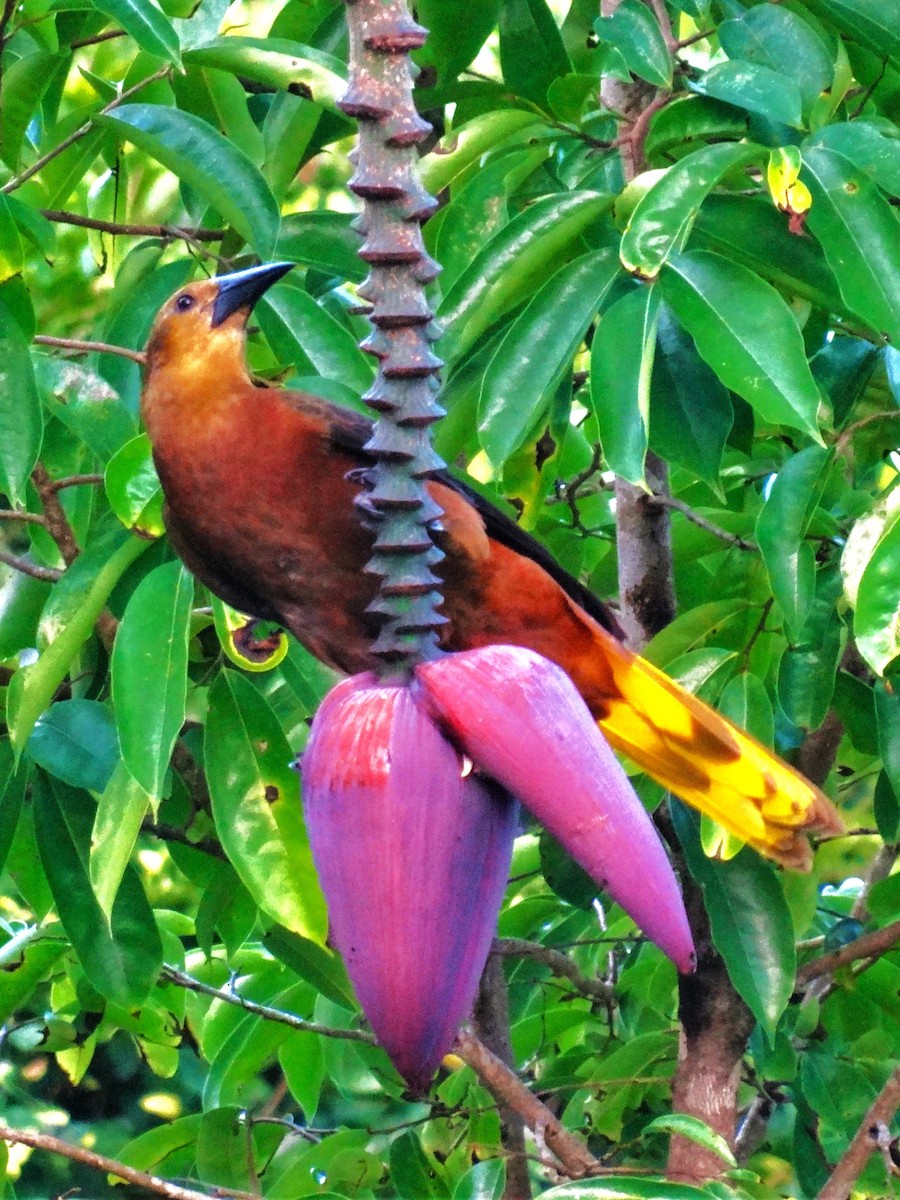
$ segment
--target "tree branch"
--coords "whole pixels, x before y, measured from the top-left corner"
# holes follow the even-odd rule
[[[206,995],[255,1014],[266,1020],[286,1025],[295,1030],[314,1033],[326,1037],[376,1044],[374,1036],[367,1031],[330,1027],[306,1020],[288,1012],[255,1002],[242,996],[235,991],[222,989],[206,984],[192,976],[172,966],[164,965],[160,976],[162,980],[196,993]]]
[[[573,1178],[582,1178],[600,1173],[603,1167],[582,1142],[564,1127],[545,1104],[530,1092],[521,1080],[468,1029],[463,1028],[458,1035],[453,1051],[475,1070],[484,1085],[498,1101],[517,1112],[532,1131],[558,1159],[566,1174]]]
[[[35,344],[64,349],[69,349],[85,353],[94,352],[110,354],[127,358],[140,364],[144,364],[146,360],[144,352],[103,342],[91,341],[79,339],[56,337],[45,335],[37,335],[32,339]]]
[[[54,583],[63,575],[62,569],[43,567],[33,563],[25,557],[15,555],[0,548],[0,562],[23,574],[27,575],[40,581]]]
[[[853,962],[865,959],[874,959],[888,952],[900,943],[900,920],[896,920],[884,927],[863,935],[834,952],[821,956],[802,965],[797,971],[796,980],[797,986],[805,985],[815,979],[831,973],[841,967]]]
[[[554,974],[567,980],[578,993],[590,999],[599,1001],[607,1005],[615,1003],[615,990],[602,980],[583,975],[569,957],[561,951],[529,940],[516,938],[496,938],[493,945],[494,953],[506,956],[528,957],[550,968]]]
[[[15,1129],[0,1121],[0,1140],[54,1153],[98,1171],[113,1175],[131,1184],[168,1200],[211,1200],[215,1193],[196,1191],[133,1168],[116,1160],[64,1141],[52,1135],[26,1130]],[[231,1191],[229,1195],[238,1199],[255,1200],[250,1193]]]
[[[66,514],[60,502],[52,480],[43,464],[38,462],[32,472],[32,480],[39,494],[44,512],[44,525],[58,548],[67,567],[71,565],[79,554],[79,547],[73,530]]]
[[[48,221],[105,232],[114,235],[152,237],[167,239],[180,239],[188,241],[209,242],[221,241],[225,235],[225,229],[210,229],[164,225],[122,223],[104,220],[66,211],[43,209],[42,214]]]
[[[101,474],[89,473],[91,474],[77,474],[53,480],[49,486],[52,491],[57,492],[73,486],[88,485],[102,485],[105,477]]]
[[[818,1194],[817,1200],[847,1200],[854,1183],[861,1173],[877,1145],[876,1138],[881,1128],[889,1124],[900,1106],[900,1065],[894,1070],[880,1093],[868,1110],[850,1144],[827,1182]]]
[[[757,551],[758,547],[755,542],[731,533],[709,520],[686,503],[666,492],[654,495],[654,499],[659,503],[682,514],[691,522],[723,541],[742,550],[751,551]]]

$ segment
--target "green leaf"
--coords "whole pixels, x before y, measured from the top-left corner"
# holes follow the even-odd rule
[[[141,1004],[155,982],[162,962],[162,945],[156,925],[137,873],[131,867],[126,871],[108,921],[91,889],[86,863],[93,812],[87,794],[39,777],[33,788],[39,849],[59,917],[91,984],[105,997],[126,1007]]]
[[[874,689],[874,693],[878,749],[882,759],[884,774],[889,782],[896,798],[900,799],[900,694],[892,686],[890,690],[884,681],[879,681]]]
[[[286,215],[283,220],[276,250],[276,258],[290,260],[344,280],[362,281],[367,273],[367,267],[359,258],[357,253],[360,243],[359,235],[352,227],[350,214],[330,212],[303,212]]]
[[[312,1123],[318,1106],[322,1085],[326,1077],[325,1057],[320,1036],[310,1032],[294,1031],[279,1048],[278,1059],[290,1092],[299,1104],[307,1121]]]
[[[392,1184],[398,1196],[404,1200],[448,1200],[449,1191],[436,1163],[423,1149],[418,1137],[413,1130],[408,1130],[391,1142],[389,1157]]]
[[[545,127],[534,113],[525,109],[504,108],[481,114],[456,129],[421,161],[420,178],[426,189],[436,194],[449,186],[452,181],[479,161],[484,153],[496,151],[510,140],[522,142],[527,130]]]
[[[575,192],[541,198],[513,220],[491,239],[449,291],[439,307],[438,316],[445,330],[440,349],[448,361],[458,358],[497,320],[524,296],[529,296],[568,259],[572,258],[579,247],[581,236],[610,206],[610,198],[595,192]]]
[[[417,0],[417,18],[428,29],[427,52],[437,68],[440,83],[454,78],[471,63],[496,25],[501,6],[501,0],[464,0],[448,5],[445,0]]]
[[[280,221],[278,205],[258,169],[246,154],[203,120],[193,114],[159,105],[121,105],[112,113],[94,119],[116,130],[121,138],[132,142],[192,187],[230,223],[262,258],[270,258],[278,236]]]
[[[611,44],[622,56],[629,71],[634,75],[662,88],[670,88],[672,81],[672,59],[655,16],[648,7],[638,0],[623,0],[610,16],[598,18],[593,27],[601,41]]]
[[[727,391],[715,374],[700,357],[692,340],[677,323],[667,305],[659,307],[657,323],[657,346],[650,389],[649,428],[650,446],[666,461],[681,465],[715,488],[724,448],[734,420],[733,407]]]
[[[650,388],[656,345],[656,323],[660,297],[659,290],[650,285],[627,292],[602,317],[594,336],[591,353],[591,404],[596,417],[604,456],[611,470],[634,484],[644,485],[644,465],[648,442]]]
[[[119,750],[114,721],[108,707],[95,701],[80,699],[56,702],[39,718],[27,743],[27,751],[32,760],[56,777],[73,786],[100,792],[106,787],[119,759]]]
[[[747,847],[728,862],[717,862],[706,857],[699,841],[699,817],[677,801],[672,803],[672,817],[692,874],[702,887],[715,945],[724,960],[731,981],[771,1040],[793,991],[796,960],[792,919],[777,875],[773,867]]]
[[[841,154],[820,146],[804,151],[805,178],[809,184],[814,200],[808,216],[809,228],[819,241],[848,306],[889,340],[900,342],[900,227],[892,208],[869,176]]]
[[[719,699],[718,708],[723,714],[740,727],[745,729],[764,745],[771,746],[774,741],[774,715],[768,692],[759,677],[747,671],[742,671],[727,683]]]
[[[153,1172],[175,1153],[190,1148],[192,1162],[194,1156],[193,1152],[203,1114],[195,1113],[164,1123],[146,1131],[125,1144],[116,1156],[119,1161],[138,1170]],[[164,1173],[174,1175],[180,1173],[169,1168],[167,1163]]]
[[[317,881],[298,800],[299,786],[297,776],[290,770],[291,750],[272,710],[254,686],[234,671],[223,670],[211,689],[205,740],[205,762],[217,831],[225,851],[251,895],[263,910],[290,930],[323,944],[327,927],[325,905]]]
[[[41,408],[28,345],[14,314],[0,302],[0,489],[15,505],[24,503],[25,486],[36,463],[41,449],[43,426]]]
[[[88,638],[114,587],[123,573],[147,547],[148,543],[117,529],[82,552],[54,588],[42,615],[39,633],[43,649],[37,662],[19,670],[10,684],[7,702],[7,715],[12,743],[20,753],[39,715],[48,707],[55,692],[81,647]]]
[[[896,3],[891,0],[811,0],[809,6],[816,15],[823,18],[852,40],[860,42],[874,52],[880,61],[886,57],[900,60],[900,28],[898,28]]]
[[[17,826],[24,796],[27,772],[27,767],[17,766],[14,751],[8,739],[2,739],[0,743],[0,873],[2,873]]]
[[[137,435],[137,422],[119,396],[102,377],[81,365],[66,359],[40,356],[35,359],[35,377],[42,401],[48,411],[105,463],[127,442]]]
[[[730,1166],[738,1166],[735,1158],[725,1138],[715,1132],[703,1121],[697,1117],[686,1113],[667,1113],[659,1116],[650,1121],[643,1129],[643,1135],[656,1132],[661,1132],[689,1139],[704,1148],[718,1155]]]
[[[504,0],[499,19],[499,55],[504,80],[515,93],[541,106],[545,105],[549,86],[555,79],[568,73],[571,67],[558,27],[546,0]]]
[[[892,195],[900,194],[900,142],[894,137],[885,136],[877,125],[861,120],[856,120],[826,126],[815,134],[806,152],[815,147],[822,147],[848,159],[858,168],[866,171],[883,190]]]
[[[0,126],[0,159],[13,171],[17,169],[23,140],[46,89],[53,79],[60,59],[43,51],[24,55],[5,65],[0,86],[0,107],[3,113],[3,120]]]
[[[181,64],[179,39],[175,29],[163,11],[151,0],[97,0],[97,8],[111,17],[132,37],[139,47],[149,54],[168,60],[177,66]]]
[[[703,201],[715,185],[729,172],[738,170],[761,158],[762,152],[757,146],[722,143],[696,149],[667,170],[640,199],[631,216],[622,239],[620,257],[626,269],[645,278],[654,278],[672,253],[683,248]]]
[[[66,938],[62,936],[59,924],[54,922],[46,928],[39,925],[30,925],[5,941],[0,947],[0,1020],[5,1024],[14,1013],[21,1008],[38,986],[47,976],[68,948]]]
[[[707,251],[687,252],[670,259],[661,276],[663,294],[682,326],[691,334],[699,352],[726,386],[745,398],[765,420],[799,429],[821,444],[816,420],[820,397],[805,357],[802,337],[792,313],[775,289],[741,265]]]
[[[808,730],[817,729],[824,721],[830,707],[835,688],[836,675],[844,647],[846,630],[837,613],[837,606],[842,590],[839,570],[835,567],[821,569],[815,584],[815,597],[808,611],[805,622],[794,644],[787,647],[779,665],[778,682],[778,697],[784,712],[794,724]]]
[[[801,91],[805,105],[809,105],[831,86],[834,73],[832,57],[824,40],[803,17],[786,9],[767,4],[748,10],[738,18],[724,21],[718,30],[721,47],[732,61],[738,59],[764,66],[791,78]]]
[[[132,853],[151,798],[130,774],[123,763],[119,762],[99,799],[92,834],[89,867],[90,879],[98,901],[105,914],[109,916],[123,875]]]
[[[799,87],[789,76],[754,63],[744,61],[730,62],[713,65],[693,86],[702,94],[734,105],[761,116],[773,122],[796,128],[802,127],[802,97]]]
[[[159,798],[173,747],[184,720],[186,698],[189,624],[194,588],[193,579],[179,562],[169,562],[155,569],[141,581],[129,600],[116,637],[111,664],[112,691],[124,764],[135,781],[150,795]]]
[[[373,360],[362,352],[352,334],[300,287],[285,284],[271,289],[256,306],[255,313],[268,340],[278,348],[281,354],[293,344],[298,348],[303,360],[307,359],[321,376],[340,380],[359,394],[369,389],[374,376]]]
[[[824,485],[826,472],[830,462],[830,453],[818,447],[808,447],[787,460],[775,479],[757,522],[756,534],[775,597],[783,614],[789,635],[794,641],[799,637],[813,601],[815,590],[815,557],[813,548],[804,540]]]
[[[596,1179],[567,1183],[542,1193],[542,1200],[710,1200],[710,1193],[704,1189],[643,1176],[619,1176],[614,1179]]]
[[[140,434],[127,442],[111,457],[104,475],[105,491],[113,512],[131,532],[150,538],[160,537],[164,531],[162,510],[164,498],[153,460],[150,441],[146,434]]]
[[[878,543],[863,572],[859,584],[854,617],[854,632],[858,651],[877,675],[883,675],[887,667],[900,652],[900,521],[894,521]]]
[[[506,1181],[506,1165],[502,1157],[479,1162],[459,1178],[453,1191],[452,1200],[502,1200]]]
[[[326,109],[338,113],[337,102],[347,89],[346,67],[338,58],[315,48],[285,39],[230,36],[216,38],[186,51],[183,56],[186,63],[215,68],[279,89],[292,89]]]
[[[21,273],[25,260],[24,249],[17,225],[14,219],[6,196],[0,193],[0,284]]]
[[[351,1009],[355,1006],[356,1001],[343,964],[339,957],[319,944],[276,923],[267,930],[262,939],[264,946],[279,960],[335,1003]]]
[[[494,354],[484,378],[479,401],[478,424],[480,442],[492,462],[500,466],[519,445],[548,406],[553,390],[564,372],[570,371],[572,359],[591,321],[618,274],[618,264],[611,250],[593,251],[565,265],[546,282],[512,324]]]

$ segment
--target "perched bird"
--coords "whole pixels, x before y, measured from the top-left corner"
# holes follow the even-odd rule
[[[186,285],[167,301],[156,318],[148,341],[142,408],[165,498],[165,522],[171,542],[189,569],[220,598],[243,613],[282,624],[322,661],[348,674],[373,668],[370,646],[375,630],[366,612],[378,584],[364,569],[374,537],[364,526],[353,500],[363,488],[371,423],[361,415],[302,392],[253,385],[245,359],[246,322],[254,304],[291,266],[276,263]],[[504,642],[528,647],[561,665],[572,678],[610,743],[664,786],[768,856],[788,867],[807,868],[812,857],[805,833],[840,833],[841,820],[825,795],[759,743],[623,645],[613,613],[514,522],[447,472],[429,482],[431,495],[444,511],[437,540],[446,557],[435,569],[444,584],[444,646],[451,651]]]

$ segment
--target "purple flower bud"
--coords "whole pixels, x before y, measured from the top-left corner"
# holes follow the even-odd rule
[[[326,697],[316,715],[302,763],[305,819],[319,878],[328,903],[333,940],[342,955],[359,1000],[377,1038],[404,1079],[417,1091],[426,1088],[472,1005],[490,947],[507,879],[519,807],[503,789],[474,776],[407,687],[379,683],[373,675],[358,675],[337,685]]]
[[[560,667],[530,650],[513,646],[493,645],[440,658],[416,667],[416,682],[423,701],[446,735],[483,771],[514,794],[602,887],[606,889],[684,973],[695,968],[695,951],[678,883],[653,824],[571,680]]]

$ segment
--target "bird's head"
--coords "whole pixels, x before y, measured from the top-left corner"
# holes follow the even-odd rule
[[[202,371],[214,366],[221,372],[230,366],[245,372],[244,353],[247,319],[253,307],[263,294],[296,264],[282,262],[261,265],[215,278],[188,283],[171,296],[158,313],[147,343],[147,375],[173,365],[181,372],[192,370]]]

